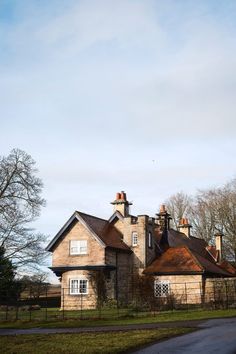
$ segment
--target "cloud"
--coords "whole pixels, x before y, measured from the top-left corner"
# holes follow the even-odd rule
[[[236,64],[235,23],[235,1],[213,5],[212,1],[88,1],[34,1],[30,2],[21,0],[20,5],[14,2],[12,18],[0,25],[2,33],[0,68],[1,76],[0,89],[1,111],[1,151],[5,154],[13,147],[17,146],[32,154],[39,166],[41,175],[45,183],[45,196],[48,201],[48,208],[42,216],[42,228],[50,229],[77,208],[96,213],[96,209],[105,215],[109,209],[105,202],[111,199],[116,190],[125,189],[140,206],[139,212],[143,213],[142,205],[152,212],[162,200],[180,189],[192,192],[195,188],[221,182],[235,173],[234,163],[236,122],[235,117]],[[158,161],[156,167],[151,163],[154,158]]]
[[[11,77],[6,70],[4,87],[1,91],[5,100],[6,109],[9,113],[9,96],[17,104],[24,120],[31,115],[51,126],[57,121],[60,129],[64,129],[68,120],[75,127],[82,128],[87,136],[94,126],[100,136],[110,139],[115,121],[127,128],[122,132],[134,142],[142,137],[144,142],[155,139],[156,131],[163,131],[168,120],[168,135],[178,141],[183,133],[191,135],[191,139],[206,138],[210,136],[232,136],[235,128],[234,109],[234,94],[236,85],[235,64],[236,47],[233,36],[225,23],[214,22],[212,14],[199,16],[195,6],[188,10],[189,16],[183,24],[173,16],[175,24],[179,26],[174,34],[161,18],[163,7],[160,1],[156,7],[153,2],[137,2],[122,1],[115,4],[109,1],[74,2],[67,8],[62,7],[57,16],[48,17],[41,13],[41,22],[30,17],[6,32],[6,39],[10,48],[16,52],[16,76],[13,70]],[[172,14],[168,13],[167,21],[172,18]],[[43,114],[39,114],[43,105]],[[159,134],[159,140],[165,138]],[[18,66],[23,66],[22,72]]]

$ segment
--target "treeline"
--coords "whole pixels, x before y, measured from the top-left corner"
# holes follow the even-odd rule
[[[182,192],[177,193],[166,200],[166,205],[168,210],[172,217],[172,226],[177,228],[181,218],[186,217],[192,226],[191,235],[200,238],[205,239],[209,244],[214,244],[214,234],[221,231],[224,235],[223,240],[224,249],[223,250],[224,255],[228,260],[236,262],[236,178],[221,187],[198,191],[194,196],[188,195]]]

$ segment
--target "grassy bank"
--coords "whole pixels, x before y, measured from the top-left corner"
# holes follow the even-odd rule
[[[2,347],[1,353],[7,354],[11,354],[15,353],[20,354],[38,354],[55,353],[59,354],[64,353],[68,354],[79,353],[89,354],[102,353],[112,354],[115,353],[123,353],[128,350],[133,350],[139,347],[162,339],[166,339],[174,336],[190,332],[190,329],[179,328],[177,329],[140,330],[125,332],[115,332],[110,335],[110,333],[96,333],[90,334],[86,333],[82,334],[64,334],[42,335],[32,335],[8,336],[0,337],[1,349]]]
[[[24,321],[20,320],[16,321],[4,321],[0,322],[0,328],[33,328],[37,327],[48,328],[56,328],[83,327],[102,326],[125,325],[131,324],[152,323],[179,321],[198,320],[216,318],[228,317],[232,317],[236,316],[236,309],[229,310],[210,310],[206,311],[202,310],[196,311],[181,311],[161,312],[154,315],[134,316],[127,316],[116,318],[109,317],[98,319],[99,318],[85,319],[66,319],[62,321],[61,319],[56,320],[40,320]]]

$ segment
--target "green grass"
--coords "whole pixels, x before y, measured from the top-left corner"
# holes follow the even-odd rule
[[[104,353],[110,354],[117,353],[123,353],[128,350],[133,350],[142,346],[147,345],[162,339],[166,339],[174,336],[191,332],[193,330],[182,328],[177,328],[173,329],[143,330],[128,331],[126,332],[113,332],[112,335],[109,333],[98,333],[68,334],[34,335],[8,336],[0,337],[1,353],[6,354],[40,354],[55,353],[59,354],[63,353],[68,354],[72,354],[83,353],[87,354]]]
[[[228,317],[236,317],[236,309],[231,309],[229,310],[203,310],[185,311],[181,310],[177,311],[164,312],[156,313],[155,316],[150,314],[149,315],[145,314],[142,316],[129,316],[113,317],[113,312],[111,310],[111,315],[100,319],[96,317],[88,319],[80,319],[78,314],[76,311],[77,318],[61,320],[62,319],[51,318],[47,320],[39,319],[35,319],[31,321],[27,320],[10,321],[6,321],[0,322],[0,328],[33,328],[37,327],[48,328],[62,328],[85,327],[102,326],[125,325],[131,324],[154,323],[177,321],[199,320],[206,319]]]

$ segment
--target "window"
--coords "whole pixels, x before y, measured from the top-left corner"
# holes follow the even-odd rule
[[[170,282],[168,281],[163,281],[155,280],[154,283],[154,293],[155,297],[165,297],[169,295],[170,295]]]
[[[138,244],[138,236],[137,232],[132,232],[132,246],[137,246]]]
[[[86,279],[70,279],[70,294],[73,295],[84,294],[88,294],[88,280]]]
[[[148,247],[151,248],[152,248],[152,234],[149,230],[148,235]]]
[[[70,253],[71,255],[82,254],[87,254],[87,240],[79,240],[81,241],[76,240],[72,240],[71,242],[70,240]]]

